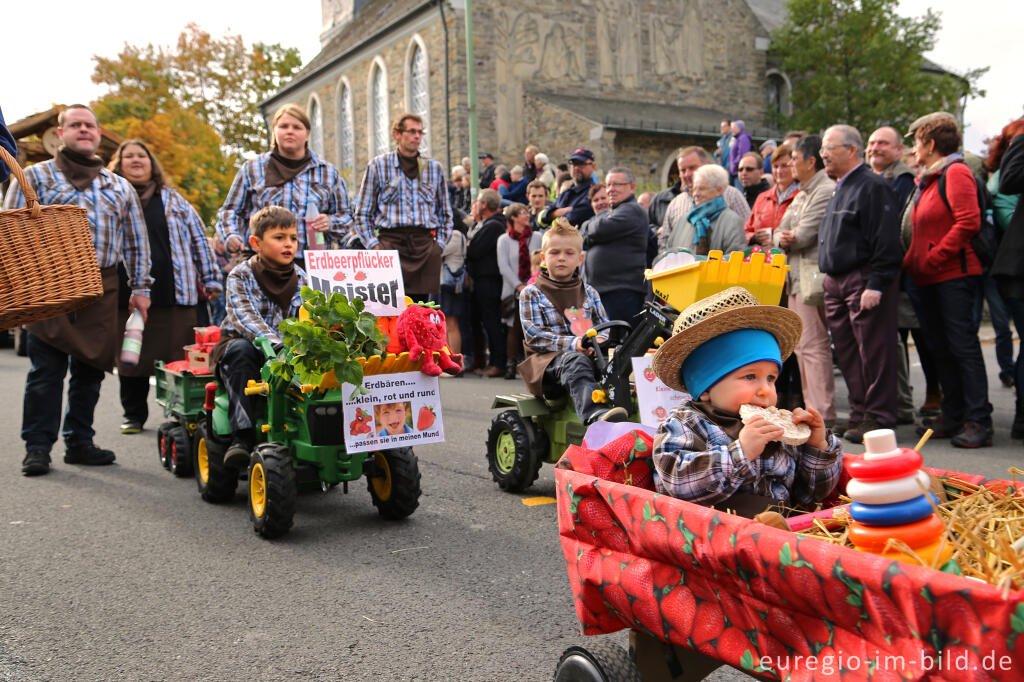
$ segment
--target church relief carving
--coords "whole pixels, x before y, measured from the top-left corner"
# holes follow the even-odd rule
[[[628,88],[636,88],[639,83],[639,27],[638,4],[630,1],[620,2],[613,0],[598,0],[597,25],[597,42],[599,73],[602,82]]]

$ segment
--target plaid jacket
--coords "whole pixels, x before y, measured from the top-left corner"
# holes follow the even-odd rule
[[[447,243],[452,229],[452,216],[443,169],[439,161],[420,157],[420,178],[413,180],[408,179],[399,167],[397,150],[375,157],[366,168],[355,207],[355,229],[366,248],[371,248],[378,243],[377,232],[381,229],[421,225],[436,232],[437,243],[443,249]]]
[[[224,243],[231,235],[240,238],[244,244],[249,244],[249,218],[261,208],[274,205],[288,209],[295,215],[298,225],[299,246],[296,257],[302,257],[306,244],[305,218],[307,206],[315,203],[319,214],[328,215],[331,224],[324,236],[338,244],[348,240],[353,223],[345,181],[334,166],[310,151],[311,163],[290,181],[281,186],[266,186],[266,171],[270,154],[266,152],[246,162],[239,171],[218,214],[217,231]]]
[[[221,325],[222,335],[245,338],[252,341],[261,336],[268,338],[273,344],[282,341],[277,325],[287,317],[296,317],[302,302],[300,291],[306,280],[306,273],[299,267],[295,266],[298,276],[298,283],[287,314],[274,302],[269,299],[260,287],[252,270],[253,257],[237,265],[227,277],[226,306],[226,315]]]
[[[86,190],[80,192],[69,182],[52,159],[24,168],[25,175],[37,193],[40,205],[78,205],[86,210],[99,267],[104,268],[115,266],[123,258],[133,293],[148,296],[152,279],[149,273],[151,265],[148,234],[137,193],[128,181],[104,168]],[[4,209],[17,209],[26,207],[25,199],[16,179],[12,179],[4,203]]]
[[[521,291],[519,307],[526,345],[538,352],[562,352],[573,349],[576,337],[571,330],[567,319],[541,291],[536,285],[530,284]],[[584,310],[589,311],[592,326],[608,321],[607,315],[597,292],[591,286],[583,284],[585,293]]]
[[[169,230],[171,253],[174,272],[175,300],[180,305],[195,306],[198,302],[197,279],[205,288],[223,292],[222,277],[213,250],[207,237],[205,225],[193,206],[177,191],[165,185],[160,191]]]
[[[747,461],[739,440],[734,440],[703,414],[685,404],[673,410],[658,430],[653,455],[658,492],[705,505],[721,503],[736,493],[765,495],[792,504],[809,505],[826,497],[836,487],[843,467],[839,439],[828,433],[829,450],[822,451],[807,445],[799,446],[781,445],[776,454]]]

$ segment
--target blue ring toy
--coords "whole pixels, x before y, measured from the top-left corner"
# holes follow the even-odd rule
[[[849,514],[856,521],[865,525],[886,526],[909,524],[925,518],[933,513],[932,502],[938,504],[937,499],[932,492],[906,501],[888,504],[870,505],[857,502],[850,503]],[[931,497],[932,503],[927,498]]]

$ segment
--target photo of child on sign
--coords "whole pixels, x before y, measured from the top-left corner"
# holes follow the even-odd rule
[[[374,406],[376,424],[381,427],[378,436],[396,435],[409,433],[413,432],[410,419],[411,404],[408,400],[403,402],[383,403]]]

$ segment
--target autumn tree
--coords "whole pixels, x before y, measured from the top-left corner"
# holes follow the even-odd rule
[[[977,79],[988,69],[980,69],[957,75],[928,68],[923,54],[933,48],[940,25],[939,14],[929,10],[920,18],[906,18],[896,14],[898,0],[788,0],[786,21],[773,34],[772,52],[792,81],[792,115],[778,121],[780,127],[820,130],[839,122],[850,124],[867,134],[880,125],[889,124],[903,130],[920,115],[937,110],[958,111],[964,98],[985,95],[976,87]]]

